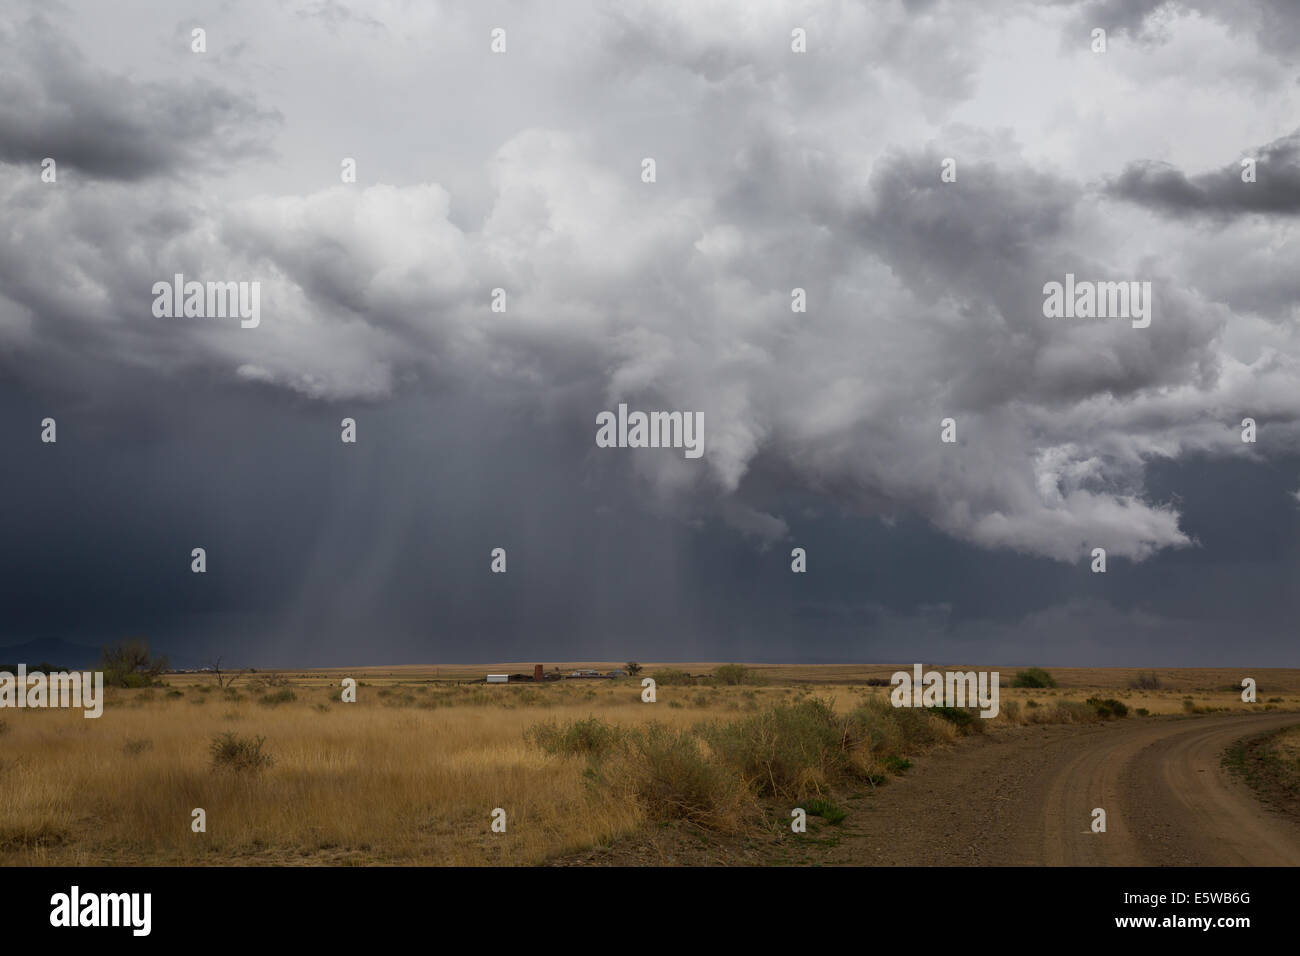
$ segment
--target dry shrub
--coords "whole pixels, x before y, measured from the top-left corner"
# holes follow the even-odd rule
[[[873,756],[882,759],[890,755],[904,756],[921,751],[931,746],[954,739],[957,735],[953,727],[935,719],[922,708],[894,707],[887,696],[874,695],[867,698],[851,715],[856,724],[864,746]]]
[[[858,766],[851,760],[851,752],[862,738],[853,719],[835,715],[831,701],[811,697],[792,703],[781,703],[736,722],[709,725],[701,730],[712,751],[761,796],[800,799],[813,793],[820,794],[833,779],[854,774]]]
[[[271,766],[273,762],[271,755],[264,750],[266,737],[240,737],[232,732],[226,732],[213,738],[209,748],[214,768],[240,772],[255,773]]]
[[[626,737],[627,747],[610,763],[603,775],[609,786],[634,798],[651,821],[681,821],[706,829],[727,832],[739,831],[758,823],[761,814],[753,793],[738,776],[706,753],[701,741],[690,732],[653,723],[644,729],[631,732]],[[593,772],[593,779],[599,781],[602,775]]]

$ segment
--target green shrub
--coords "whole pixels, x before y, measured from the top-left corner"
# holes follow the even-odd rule
[[[718,667],[713,671],[713,677],[721,684],[731,686],[745,684],[750,670],[742,664],[726,664]]]
[[[1012,686],[1018,688],[1055,688],[1057,683],[1050,673],[1042,668],[1033,667],[1017,672],[1012,682]]]
[[[274,692],[262,695],[257,702],[265,706],[276,706],[281,704],[292,703],[297,699],[295,693],[286,686]]]
[[[167,657],[152,655],[147,641],[140,639],[127,639],[102,647],[100,668],[103,672],[105,685],[131,689],[161,685],[160,676],[168,669]]]
[[[819,817],[831,825],[839,825],[847,816],[846,812],[828,800],[820,798],[812,798],[806,802],[805,810],[808,815]]]
[[[1159,679],[1155,672],[1141,673],[1131,680],[1128,685],[1130,689],[1151,690],[1155,690],[1160,688],[1161,684]]]

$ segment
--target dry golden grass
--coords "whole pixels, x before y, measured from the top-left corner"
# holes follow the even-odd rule
[[[302,863],[519,864],[606,841],[637,828],[643,822],[636,806],[589,800],[581,762],[548,757],[524,742],[524,730],[544,718],[571,720],[597,713],[614,723],[643,723],[650,715],[671,726],[732,714],[751,701],[733,693],[677,689],[711,705],[669,706],[662,693],[659,707],[643,705],[636,684],[520,686],[410,690],[414,703],[377,685],[362,686],[357,704],[325,703],[337,690],[296,686],[294,703],[264,706],[242,681],[235,686],[244,699],[230,702],[220,691],[201,692],[199,681],[179,674],[168,680],[184,693],[171,698],[162,690],[112,692],[102,718],[86,720],[78,710],[7,711],[0,761],[0,864],[91,863]],[[258,775],[213,769],[209,742],[225,731],[264,738],[274,766]],[[507,833],[492,834],[489,815],[496,806],[507,809]],[[207,810],[207,833],[191,833],[191,811],[198,806]],[[428,707],[437,693],[453,694],[451,705]]]
[[[0,738],[0,864],[452,864],[475,865],[530,864],[634,832],[646,822],[634,802],[603,799],[587,787],[582,760],[550,757],[524,742],[525,729],[544,720],[569,721],[594,715],[614,724],[637,727],[653,720],[675,728],[734,718],[811,689],[846,710],[866,693],[885,694],[888,689],[865,687],[868,677],[888,677],[894,668],[827,668],[817,682],[818,669],[755,666],[770,682],[767,687],[660,687],[657,705],[641,704],[639,681],[569,681],[539,685],[475,686],[434,682],[500,670],[531,673],[531,665],[466,668],[375,668],[248,675],[237,680],[233,700],[207,675],[168,675],[168,688],[110,692],[102,719],[85,720],[79,711],[3,711]],[[1185,694],[1202,707],[1246,708],[1229,688],[1245,672],[1259,681],[1261,702],[1280,695],[1284,709],[1300,707],[1300,671],[1160,671],[1166,690],[1127,691],[1132,672],[1052,670],[1061,686],[1054,690],[1002,690],[1002,701],[1019,700],[1021,722],[1031,698],[1043,705],[1100,694],[1158,713],[1182,713]],[[209,748],[213,737],[226,732],[263,737],[275,764],[256,775],[213,769]],[[356,705],[338,702],[339,679],[347,675],[362,681]],[[491,833],[490,814],[496,806],[507,809],[507,833]],[[288,687],[298,699],[269,707],[258,699]],[[191,811],[200,806],[207,812],[207,833],[191,832]],[[710,664],[647,664],[645,672],[672,667],[703,674]],[[1007,681],[1016,668],[999,668]]]

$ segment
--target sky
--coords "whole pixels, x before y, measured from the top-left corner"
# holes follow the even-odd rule
[[[287,666],[587,660],[1011,663],[1069,666],[1299,666],[1300,470],[1300,7],[1285,0],[1178,2],[793,2],[447,3],[388,0],[9,2],[0,12],[0,645],[53,637],[91,645],[140,636],[178,661]],[[619,406],[702,415],[705,449],[598,447],[596,416]],[[1044,315],[1044,285],[1066,279],[1150,284],[1151,321]],[[154,284],[185,280],[258,283],[261,320],[157,315]]]

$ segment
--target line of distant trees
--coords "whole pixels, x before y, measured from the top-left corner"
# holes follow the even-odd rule
[[[27,664],[26,668],[29,673],[42,672],[40,673],[63,672],[68,671],[72,669],[62,665],[53,664],[47,661],[43,661],[37,664]],[[10,663],[0,662],[0,671],[15,673],[18,667],[18,662]]]
[[[160,683],[160,677],[170,668],[167,655],[155,655],[151,653],[149,642],[142,638],[129,638],[102,646],[100,665],[106,685],[127,688],[155,686]],[[219,688],[231,686],[237,678],[253,671],[249,670],[232,671],[223,667],[224,657],[218,656],[207,661],[203,669],[214,674]],[[73,669],[46,662],[28,666],[28,671],[45,673],[67,671]],[[625,667],[627,673],[634,677],[644,669],[639,662],[628,662]],[[18,665],[0,663],[0,670],[14,672]]]

